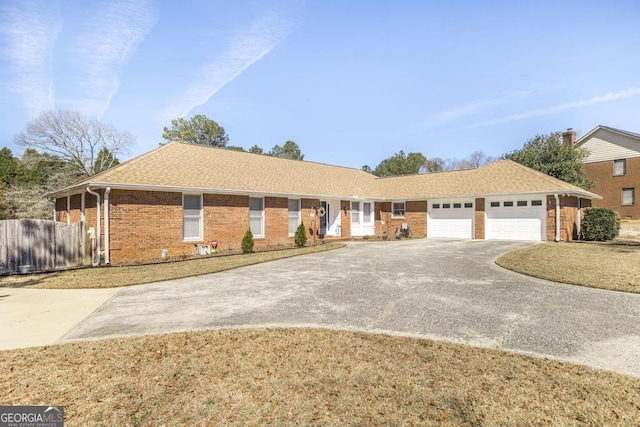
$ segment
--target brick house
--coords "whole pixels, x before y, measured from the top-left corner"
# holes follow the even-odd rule
[[[640,188],[640,134],[639,134],[600,125],[575,142],[575,132],[564,132],[564,142],[580,147],[586,148],[590,153],[585,162],[585,168],[588,178],[596,182],[593,192],[602,196],[601,200],[595,199],[592,206],[606,207],[618,212],[623,219],[640,219],[640,206],[636,201],[636,190]]]
[[[599,196],[508,160],[498,161],[477,169],[385,178],[379,178],[361,170],[306,161],[299,161],[177,142],[173,142],[106,171],[53,193],[57,220],[69,222],[86,221],[105,264],[118,264],[159,259],[161,255],[178,256],[193,254],[194,245],[210,244],[214,239],[222,251],[238,249],[246,229],[251,229],[257,246],[292,245],[295,231],[302,221],[310,240],[345,238],[395,238],[396,231],[404,222],[410,226],[414,237],[527,240],[570,240],[576,237],[580,219],[580,210]]]

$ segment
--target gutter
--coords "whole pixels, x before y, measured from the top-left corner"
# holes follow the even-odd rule
[[[97,235],[96,239],[97,243],[97,261],[94,260],[95,256],[92,256],[92,267],[96,267],[100,265],[101,257],[101,250],[100,252],[101,242],[100,209],[100,194],[91,190],[90,186],[87,186],[86,189],[87,192],[93,195],[97,198],[97,204],[96,208],[97,216]]]

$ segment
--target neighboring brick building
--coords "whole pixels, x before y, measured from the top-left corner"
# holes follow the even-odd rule
[[[237,250],[247,229],[252,231],[257,247],[291,246],[297,226],[303,221],[310,241],[331,238],[393,238],[403,223],[408,223],[414,237],[525,240],[570,240],[576,236],[582,207],[589,206],[597,195],[508,160],[498,161],[477,169],[385,178],[379,178],[361,170],[311,162],[291,160],[210,147],[173,142],[52,194],[56,201],[57,220],[71,222],[86,221],[103,262],[117,264],[153,260],[163,256],[187,256],[193,254],[194,246],[209,244],[215,239],[221,251]]]
[[[594,200],[593,206],[607,207],[618,212],[622,219],[640,219],[640,205],[636,200],[640,186],[640,134],[630,132],[599,125],[577,141],[575,141],[575,133],[569,132],[564,134],[565,143],[575,142],[575,146],[586,148],[590,153],[585,162],[585,168],[588,178],[596,182],[595,186],[592,191],[602,196],[602,200]]]

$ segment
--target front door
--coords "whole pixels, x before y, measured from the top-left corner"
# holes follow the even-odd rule
[[[321,201],[320,204],[321,209],[320,210],[320,236],[321,238],[327,235],[327,229],[329,214],[329,204],[325,201]]]

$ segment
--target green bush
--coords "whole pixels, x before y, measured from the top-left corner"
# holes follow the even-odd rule
[[[584,209],[584,215],[581,224],[581,235],[583,240],[592,241],[604,241],[611,240],[618,236],[620,228],[620,218],[618,213],[608,208],[594,207]]]
[[[245,234],[242,240],[241,246],[242,250],[242,253],[250,253],[254,251],[254,242],[253,235],[250,229],[248,229]]]
[[[307,237],[305,227],[303,222],[301,222],[296,231],[294,238],[295,245],[298,247],[304,247],[307,241]]]

